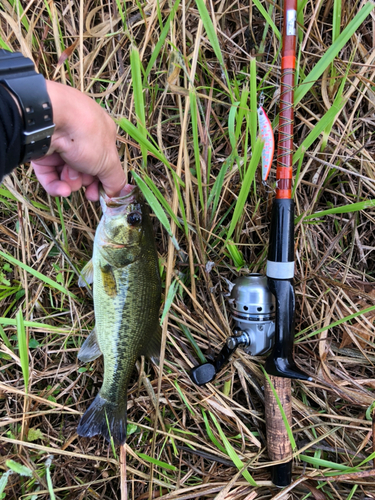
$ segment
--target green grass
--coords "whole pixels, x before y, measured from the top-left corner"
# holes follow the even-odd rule
[[[85,91],[112,115],[118,125],[119,154],[130,181],[138,185],[151,209],[163,289],[161,320],[166,338],[162,365],[155,366],[147,360],[140,361],[129,382],[126,472],[129,498],[215,498],[228,486],[228,495],[243,500],[255,492],[261,499],[281,493],[270,485],[270,462],[265,444],[263,356],[254,358],[239,349],[209,387],[195,387],[188,376],[192,367],[217,355],[234,326],[227,297],[233,279],[251,271],[264,273],[269,239],[270,216],[275,184],[275,162],[266,187],[261,182],[261,144],[257,138],[257,109],[262,91],[266,113],[277,129],[280,76],[281,5],[259,0],[245,6],[238,3],[127,2],[83,4],[65,1],[50,3],[3,2],[0,8],[0,47],[30,52],[41,73]],[[293,426],[286,426],[296,456],[292,480],[308,475],[316,490],[332,500],[359,500],[364,493],[374,496],[373,484],[367,478],[341,481],[339,475],[369,471],[373,457],[370,437],[374,380],[373,289],[375,270],[373,255],[374,190],[373,95],[374,90],[370,56],[373,3],[317,2],[298,1],[298,34],[295,103],[294,195],[296,207],[296,343],[294,356],[299,366],[318,377],[315,383],[293,382]],[[92,257],[93,236],[101,215],[99,206],[86,201],[81,190],[66,200],[48,198],[28,166],[23,166],[0,187],[0,382],[1,432],[0,497],[25,499],[114,498],[124,481],[120,450],[99,438],[81,439],[75,435],[78,420],[102,384],[104,367],[101,359],[80,367],[76,354],[95,322],[91,295],[77,284],[76,272]],[[302,498],[313,498],[301,482],[293,491]],[[71,47],[63,64],[58,54]],[[12,469],[20,466],[31,472],[24,475]]]

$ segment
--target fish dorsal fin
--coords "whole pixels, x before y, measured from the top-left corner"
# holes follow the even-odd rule
[[[98,358],[102,353],[98,344],[96,329],[96,326],[94,328],[84,342],[78,354],[78,358],[81,362],[85,363],[90,362]]]
[[[94,271],[92,258],[84,267],[81,271],[81,274],[78,281],[78,286],[83,287],[87,287],[88,283],[89,285],[93,283]]]
[[[147,339],[147,344],[142,350],[141,354],[147,357],[157,364],[159,363],[160,353],[162,334],[162,330],[159,324],[155,332],[151,337]]]
[[[112,298],[116,296],[117,294],[117,290],[115,277],[113,273],[112,267],[107,264],[103,266],[100,266],[101,275],[104,289],[107,295]]]

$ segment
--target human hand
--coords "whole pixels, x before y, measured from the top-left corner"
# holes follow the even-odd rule
[[[51,196],[69,196],[71,192],[79,190],[82,186],[86,187],[86,197],[92,201],[97,201],[99,197],[99,181],[103,185],[104,191],[111,197],[118,195],[126,183],[126,178],[118,157],[116,145],[116,127],[114,122],[101,106],[84,94],[73,88],[51,81],[47,81],[47,90],[52,102],[55,131],[51,139],[51,146],[46,156],[31,162],[39,182]]]

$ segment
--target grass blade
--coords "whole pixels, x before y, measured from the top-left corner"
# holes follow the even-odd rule
[[[68,331],[66,329],[61,327],[57,327],[52,325],[29,321],[24,321],[24,326],[33,328],[38,329],[49,329],[49,330],[57,333],[60,332],[64,332]],[[4,317],[0,317],[0,325],[11,326],[17,326],[17,322],[16,319],[8,318]]]
[[[256,59],[251,57],[250,64],[250,120],[250,129],[251,147],[253,152],[255,151],[255,147],[257,138],[257,127],[258,123],[257,114],[257,76]]]
[[[207,205],[209,208],[213,200],[212,213],[213,216],[216,212],[216,210],[219,202],[222,189],[226,173],[227,173],[228,169],[232,167],[234,159],[231,154],[229,157],[223,164],[211,190],[207,203]]]
[[[195,415],[185,396],[178,383],[176,379],[174,382],[174,384],[181,398],[185,404],[192,416],[194,416]]]
[[[206,429],[206,431],[213,444],[221,451],[224,453],[226,453],[226,449],[220,444],[214,435],[211,429],[209,421],[207,416],[204,410],[202,409],[201,409]]]
[[[224,444],[226,451],[228,455],[239,470],[242,470],[242,474],[244,478],[248,481],[251,486],[257,486],[257,484],[247,470],[243,470],[245,465],[242,461],[238,456],[236,452],[226,437],[224,433],[216,419],[214,415],[210,411],[210,415],[217,429]]]
[[[346,99],[342,96],[338,96],[335,100],[331,107],[324,115],[315,126],[304,140],[296,152],[293,156],[293,164],[299,160],[307,150],[325,129],[333,123],[335,118],[340,112],[346,103]]]
[[[209,13],[205,4],[202,0],[197,0],[197,5],[199,12],[201,18],[209,40],[216,56],[223,69],[225,66],[224,61],[221,50],[215,27],[214,26]]]
[[[55,198],[57,208],[59,215],[61,225],[63,234],[63,247],[69,257],[69,250],[68,241],[65,223],[63,215],[63,200],[58,197]]]
[[[319,467],[330,468],[336,470],[348,472],[354,472],[360,470],[357,468],[350,468],[344,465],[318,458],[312,457],[302,454],[298,456],[300,457],[300,459],[306,462],[315,466],[315,467]]]
[[[163,310],[160,321],[160,325],[162,325],[165,318],[168,313],[173,302],[178,288],[178,281],[174,280],[170,286],[168,290],[168,293],[165,302]]]
[[[227,247],[226,247],[230,255],[231,259],[232,259],[237,270],[239,270],[246,265],[245,260],[244,260],[242,252],[238,250],[237,246],[235,244],[232,240],[228,240]]]
[[[246,86],[242,89],[240,101],[238,109],[236,124],[235,135],[237,142],[239,138],[241,133],[243,121],[245,116],[247,117],[249,110],[247,103],[249,94],[249,90],[247,85],[244,85]]]
[[[3,496],[3,493],[7,485],[8,479],[11,474],[13,474],[13,470],[11,469],[6,472],[7,473],[2,474],[1,478],[0,479],[0,499],[5,498],[5,496]]]
[[[303,330],[296,335],[296,337],[302,337],[297,341],[300,342],[317,335],[318,335],[324,331],[328,330],[351,320],[357,317],[373,311],[375,310],[375,306],[370,306],[370,307],[363,309],[334,322],[315,331],[309,334],[305,335],[306,330]]]
[[[159,202],[149,188],[141,178],[140,176],[133,171],[132,170],[132,174],[137,184],[144,196],[146,200],[162,225],[164,226],[172,240],[174,245],[177,250],[181,250],[173,234],[168,218],[167,218],[163,209]]]
[[[294,104],[296,105],[306,94],[321,76],[327,67],[332,63],[334,59],[370,13],[375,5],[374,3],[368,1],[361,9],[339,36],[334,44],[332,44],[319,60],[319,61],[301,84],[296,90],[294,98]]]
[[[206,363],[207,361],[201,350],[196,342],[194,338],[188,329],[184,324],[178,323],[180,328],[188,339],[195,351],[201,363]]]
[[[147,138],[143,136],[140,132],[130,121],[125,118],[121,118],[118,122],[119,126],[135,140],[141,145],[144,145],[149,152],[151,153],[165,165],[171,172],[175,183],[185,188],[184,182],[178,177],[166,158]]]
[[[310,219],[323,217],[329,215],[337,214],[352,213],[368,209],[366,208],[371,208],[375,206],[375,199],[360,202],[346,205],[334,208],[329,209],[311,214],[303,217],[304,220],[308,220]]]
[[[12,346],[3,328],[0,323],[0,336],[4,343],[8,349],[12,350]]]
[[[149,152],[150,152],[165,165],[170,169],[170,164],[166,158],[147,138],[143,136],[140,132],[130,121],[125,118],[121,118],[118,122],[119,126],[134,139],[141,145],[146,147]]]
[[[242,214],[249,192],[251,183],[254,177],[256,169],[259,163],[261,156],[263,145],[262,141],[258,139],[251,159],[243,182],[241,188],[234,211],[230,226],[227,235],[227,242],[232,235],[240,217]]]
[[[178,471],[177,467],[149,456],[143,453],[137,452],[137,455],[142,459],[159,467],[169,470],[174,471]]]
[[[221,66],[221,68],[225,75],[227,84],[231,100],[234,104],[234,98],[233,94],[231,90],[231,86],[228,74],[225,66],[224,61],[219,42],[217,35],[216,30],[212,21],[209,13],[205,4],[203,0],[196,0],[197,7],[209,40],[216,56]]]
[[[10,459],[6,461],[6,466],[14,472],[22,476],[27,477],[32,477],[32,470],[28,467]]]
[[[0,48],[6,50],[11,51],[10,48],[2,38],[0,36]],[[1,490],[0,492],[1,494]]]
[[[156,197],[160,203],[164,208],[168,214],[174,221],[179,228],[182,229],[181,225],[175,214],[173,212],[170,206],[167,201],[160,192],[152,180],[146,175],[145,175],[143,180],[147,185]]]
[[[198,140],[198,126],[197,107],[196,94],[192,91],[189,92],[191,105],[190,107],[191,111],[191,116],[193,136],[193,143],[195,163],[196,171],[196,175],[198,186],[199,199],[201,206],[201,210],[204,211],[205,207],[204,202],[202,182],[202,175],[200,163],[199,138]]]
[[[46,474],[48,491],[50,495],[50,500],[56,500],[55,494],[54,493],[51,475],[50,468],[52,464],[53,456],[49,456],[51,457],[48,457],[45,464],[46,470]]]
[[[141,66],[142,66],[138,49],[133,46],[130,55],[130,59],[132,79],[134,98],[134,103],[138,129],[141,135],[145,138],[147,137],[146,127],[145,120],[145,105],[144,101],[142,81],[141,72]],[[147,163],[147,150],[146,145],[142,142],[140,144],[143,160],[144,167]]]
[[[28,342],[24,322],[22,311],[20,308],[16,316],[17,334],[18,342],[19,354],[24,381],[25,391],[28,394],[29,372],[28,346]]]
[[[237,144],[235,130],[236,115],[238,110],[239,102],[235,102],[231,107],[229,112],[228,121],[228,131],[230,143],[232,147],[232,152],[236,157],[237,155]]]
[[[339,35],[341,27],[341,20],[342,0],[334,0],[333,12],[332,33],[332,44],[335,43]],[[333,88],[335,81],[336,73],[336,69],[332,62],[331,68],[331,72],[330,87]]]
[[[45,276],[41,273],[37,271],[15,258],[9,255],[4,252],[0,251],[0,256],[9,262],[15,265],[20,267],[40,280],[54,288],[58,290],[62,293],[68,295],[73,298],[78,298],[74,294],[70,292],[64,287],[53,280]]]
[[[267,381],[267,382],[271,388],[271,389],[276,400],[282,417],[285,428],[287,432],[290,443],[293,451],[295,451],[297,447],[296,448],[296,443],[294,439],[293,433],[292,431],[283,407],[279,397],[278,396],[277,392],[274,387],[269,376],[263,367],[262,365],[261,368]]]
[[[266,21],[271,27],[275,35],[280,42],[281,40],[281,36],[280,32],[274,23],[272,19],[268,13],[264,8],[262,4],[259,0],[253,0],[254,5],[258,8],[259,12],[261,13]]]
[[[170,29],[170,23],[174,18],[178,8],[180,4],[180,0],[177,0],[173,5],[172,9],[164,26],[161,33],[158,41],[152,53],[145,71],[144,81],[144,85],[146,85],[146,81],[157,58],[164,44],[166,38]]]

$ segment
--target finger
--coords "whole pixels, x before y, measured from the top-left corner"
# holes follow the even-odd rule
[[[134,185],[128,184],[126,184],[121,190],[119,194],[120,197],[122,197],[126,196],[132,192],[134,188]]]
[[[88,174],[82,174],[82,185],[84,186],[88,186],[93,183],[93,182],[96,178],[92,175]]]
[[[59,197],[69,197],[72,191],[70,187],[66,182],[59,180],[54,180],[56,181],[52,181],[47,185],[43,185],[41,181],[41,183],[46,191],[50,196]]]
[[[82,174],[74,169],[67,165],[65,165],[62,171],[60,176],[61,180],[66,182],[70,187],[71,191],[78,191],[82,186]]]
[[[59,153],[53,153],[53,154],[42,157],[35,161],[31,161],[33,165],[44,166],[56,166],[56,167],[60,166],[64,166],[65,162],[61,157]]]
[[[68,183],[64,181],[60,180],[60,176],[55,165],[46,165],[40,163],[45,163],[46,159],[42,159],[45,161],[31,162],[32,166],[39,181],[46,191],[52,196],[61,196],[66,197],[71,194],[71,189]]]
[[[86,198],[90,201],[94,202],[99,200],[99,180],[94,178],[94,180],[87,188],[85,194]]]
[[[99,180],[102,184],[104,190],[108,196],[113,197],[118,196],[121,190],[125,185],[127,181],[126,177],[116,153],[116,161],[112,161],[109,160],[105,162],[106,165],[110,165],[110,168],[104,169],[98,175]]]

